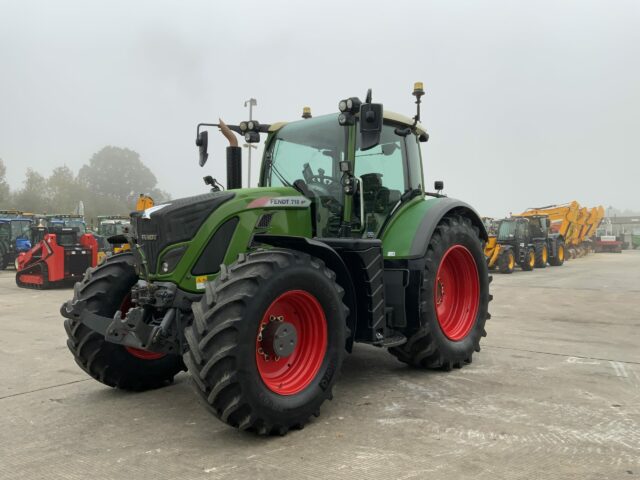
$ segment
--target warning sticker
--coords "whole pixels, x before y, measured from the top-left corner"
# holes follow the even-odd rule
[[[199,289],[204,289],[207,281],[208,281],[208,277],[206,276],[198,276],[195,278],[196,282],[196,288]]]

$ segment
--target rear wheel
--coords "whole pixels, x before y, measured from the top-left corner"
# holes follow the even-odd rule
[[[347,308],[342,303],[343,289],[335,282],[335,275],[318,259],[296,251],[273,249],[241,255],[235,263],[223,269],[219,277],[208,284],[200,302],[193,304],[194,323],[184,331],[190,350],[183,356],[196,390],[214,415],[231,426],[264,434],[285,434],[289,429],[302,427],[311,415],[318,415],[321,404],[329,398],[345,353]]]
[[[535,268],[546,268],[548,260],[548,249],[546,244],[541,244],[536,246],[535,253]]]
[[[103,336],[85,326],[77,320],[66,319],[64,323],[68,338],[67,345],[79,366],[92,377],[106,385],[126,390],[144,390],[156,388],[169,384],[177,373],[185,369],[181,356],[161,354],[119,345],[107,342]],[[109,258],[105,263],[98,267],[87,271],[83,280],[74,286],[74,298],[61,308],[73,308],[74,302],[85,302],[85,308],[94,313],[111,318],[117,311],[126,312],[130,306],[129,297],[131,288],[138,280],[133,265],[133,256],[128,253]]]
[[[509,274],[513,273],[516,264],[514,255],[513,250],[509,249],[507,250],[503,250],[500,255],[498,262],[499,266],[499,271],[502,273]]]
[[[490,278],[484,257],[479,233],[467,218],[458,216],[444,218],[432,236],[425,257],[425,268],[420,295],[420,328],[408,335],[409,339],[403,346],[390,348],[389,351],[401,361],[417,367],[449,370],[453,367],[458,368],[471,361],[473,352],[480,350],[480,338],[486,336],[485,323],[490,316],[488,312]]]
[[[535,252],[533,248],[529,248],[525,256],[525,260],[521,263],[521,267],[523,271],[531,271],[534,269],[535,265]]]

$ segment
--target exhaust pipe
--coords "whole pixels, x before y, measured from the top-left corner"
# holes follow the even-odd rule
[[[242,149],[238,146],[238,142],[236,137],[226,124],[219,118],[219,127],[222,134],[226,137],[230,145],[226,148],[227,176],[227,189],[237,189],[242,188]]]

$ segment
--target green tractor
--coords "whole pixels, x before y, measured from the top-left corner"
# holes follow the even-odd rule
[[[218,127],[227,138],[227,190],[210,177],[204,177],[212,192],[165,203],[131,215],[131,227],[125,238],[132,250],[109,258],[75,285],[73,298],[62,306],[69,348],[81,368],[101,383],[126,390],[145,390],[167,385],[179,371],[187,369],[198,394],[214,415],[231,426],[261,434],[281,434],[304,425],[331,395],[345,356],[357,341],[386,349],[402,362],[418,368],[448,370],[471,363],[473,353],[479,351],[488,314],[490,279],[482,249],[487,235],[481,219],[469,205],[441,194],[442,182],[436,182],[436,193],[424,192],[420,144],[429,138],[419,121],[422,84],[415,84],[417,114],[411,118],[392,113],[372,101],[370,89],[364,102],[354,97],[339,102],[339,113],[312,118],[307,109],[301,121],[266,125],[253,120],[236,125],[198,124],[197,135],[201,166],[207,161],[208,127]],[[258,188],[241,188],[241,151],[235,134],[251,144],[266,136]]]

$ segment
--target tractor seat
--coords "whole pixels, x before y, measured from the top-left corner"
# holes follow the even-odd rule
[[[378,173],[369,173],[361,176],[362,180],[364,207],[366,212],[371,213],[380,214],[386,216],[397,202],[400,195],[398,191],[389,189],[382,184],[382,174]]]

